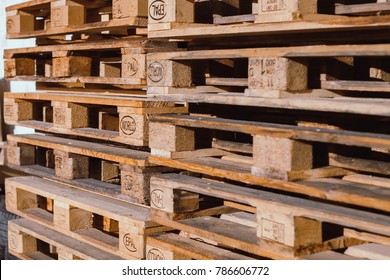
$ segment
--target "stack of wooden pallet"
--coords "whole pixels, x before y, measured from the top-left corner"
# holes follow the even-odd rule
[[[7,181],[7,205],[9,210],[26,219],[9,223],[10,248],[14,254],[24,258],[50,258],[219,259],[389,259],[390,233],[390,130],[389,68],[390,44],[388,39],[390,3],[383,1],[260,0],[256,1],[222,0],[198,1],[194,0],[104,1],[50,1],[40,0],[8,8],[7,27],[10,38],[37,37],[38,47],[6,51],[6,75],[11,80],[34,80],[39,91],[31,93],[6,93],[4,101],[6,123],[30,127],[47,134],[8,136],[8,161],[10,166],[39,177],[14,178]],[[47,236],[42,225],[54,231]]]

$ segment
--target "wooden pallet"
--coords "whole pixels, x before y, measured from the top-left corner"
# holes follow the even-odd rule
[[[45,85],[52,87],[57,87],[100,88],[113,89],[118,88],[123,90],[128,89],[132,94],[140,90],[140,94],[144,94],[142,89],[146,87],[146,53],[151,52],[172,51],[176,49],[177,43],[161,42],[157,41],[153,42],[143,39],[135,38],[137,39],[117,40],[109,40],[101,42],[40,46],[28,48],[12,49],[5,51],[5,77],[12,81],[36,81],[40,86]]]
[[[254,260],[255,258],[250,257],[221,248],[196,240],[188,238],[172,233],[165,233],[147,236],[146,257],[147,260],[189,260],[193,259],[198,260]]]
[[[147,55],[148,94],[154,95],[163,94],[193,93],[240,92],[246,96],[253,96],[265,98],[326,97],[326,98],[343,96],[352,97],[367,97],[369,102],[373,98],[379,98],[386,103],[389,90],[386,66],[381,65],[390,54],[388,44],[377,44],[375,45],[337,45],[327,46],[323,45],[275,48],[226,49],[155,53]],[[214,89],[207,89],[210,85]]]
[[[29,135],[8,135],[8,145],[7,154],[9,166],[29,174],[37,175],[51,178],[75,185],[93,191],[119,198],[142,204],[149,204],[149,182],[152,174],[166,171],[167,167],[159,167],[149,163],[148,159],[149,153],[147,152],[100,144],[45,135],[35,134]]]
[[[62,184],[32,176],[30,177],[19,177],[6,179],[6,204],[8,211],[23,217],[73,238],[110,253],[126,259],[145,259],[145,239],[146,235],[163,231],[165,228],[150,221],[150,208],[137,205],[74,188]]]
[[[325,2],[314,0],[298,0],[284,1],[280,0],[272,1],[267,0],[249,1],[241,1],[237,0],[229,1],[196,1],[177,0],[173,1],[157,0],[149,0],[149,16],[148,21],[149,37],[154,38],[182,38],[186,39],[205,38],[210,38],[214,36],[227,36],[258,35],[274,33],[313,33],[330,31],[375,29],[388,26],[390,7],[389,3],[379,0],[377,4],[372,1],[360,1],[352,5],[347,1],[329,1]]]
[[[151,156],[149,160],[155,164],[199,173],[210,176],[223,178],[249,184],[297,193],[386,211],[390,211],[388,188],[384,188],[389,181],[388,177],[389,163],[385,160],[359,158],[359,147],[364,147],[375,150],[384,149],[382,153],[371,151],[372,156],[388,158],[389,136],[385,134],[339,130],[320,127],[286,125],[193,116],[162,115],[153,117],[150,126],[150,140]],[[358,182],[348,175],[360,172],[370,172],[374,177],[366,176]],[[249,142],[240,142],[241,133],[249,137],[253,137],[253,145]],[[320,149],[314,148],[318,143],[333,144],[339,145],[327,148],[321,145]],[[235,141],[220,141],[219,137],[234,139],[239,139]],[[350,149],[354,152],[353,156],[342,154]],[[223,131],[227,133],[218,137],[218,131]],[[379,174],[383,179],[375,178],[375,174]],[[343,176],[347,176],[345,180],[338,179]],[[324,162],[319,159],[325,157]],[[233,133],[227,135],[229,131]]]
[[[16,220],[12,220],[8,222],[8,231],[9,249],[10,253],[21,259],[28,260],[113,260],[122,260],[122,258],[99,249],[65,235],[61,233],[48,228],[26,219],[20,219]]]
[[[148,146],[149,138],[149,116],[154,114],[173,113],[186,113],[189,107],[182,105],[177,105],[173,102],[167,102],[155,101],[142,97],[116,96],[106,96],[99,94],[83,94],[75,92],[35,92],[31,93],[4,93],[4,119],[7,124],[33,128],[40,131],[85,137],[136,146]],[[71,94],[71,102],[69,102]]]
[[[81,34],[85,33],[89,34],[107,32],[114,35],[120,35],[124,36],[128,35],[127,29],[135,33],[137,28],[147,28],[147,7],[145,1],[135,0],[128,1],[122,0],[110,0],[96,1],[92,2],[87,0],[78,1],[64,0],[35,0],[11,6],[6,8],[7,18],[7,35],[9,39],[40,37],[46,37],[55,35],[74,34]]]
[[[291,258],[323,251],[346,248],[367,242],[357,239],[344,236],[342,228],[353,228],[386,236],[390,235],[390,220],[388,215],[360,210],[289,196],[198,178],[176,174],[165,174],[152,177],[151,183],[152,218],[155,222],[205,238],[226,246],[233,246],[237,249],[268,258]],[[243,208],[256,214],[257,227],[253,227],[252,223],[247,225],[237,223],[230,220],[224,220],[208,215],[199,215],[199,198],[201,196],[215,197],[227,201],[229,206],[239,211]]]

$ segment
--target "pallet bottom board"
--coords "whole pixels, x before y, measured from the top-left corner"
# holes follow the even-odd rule
[[[100,260],[123,260],[119,256],[106,252],[80,241],[74,239],[66,235],[43,226],[26,219],[20,219],[16,220],[9,221],[9,228],[10,252],[21,259],[42,260],[48,260],[55,259],[54,256],[57,255],[61,259],[61,252],[65,253],[68,255],[72,255],[79,259]],[[57,253],[49,254],[44,252],[31,250],[31,249],[23,251],[23,241],[26,242],[25,236],[22,242],[20,245],[18,235],[27,236],[32,236],[29,240],[32,244],[37,243],[37,241],[48,243],[53,249],[51,250]]]

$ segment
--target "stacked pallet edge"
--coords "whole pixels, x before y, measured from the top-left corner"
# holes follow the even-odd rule
[[[86,259],[91,260],[239,260],[290,259],[321,260],[390,259],[390,40],[390,2],[385,0],[290,0],[208,0],[98,0],[34,0],[6,7],[7,39],[36,38],[36,47],[4,50],[5,77],[10,81],[35,81],[36,92],[4,92],[3,116],[6,124],[36,129],[34,134],[7,135],[7,165],[30,176],[7,178],[5,184],[7,210],[21,217],[8,223],[9,252],[21,259],[52,260]]]

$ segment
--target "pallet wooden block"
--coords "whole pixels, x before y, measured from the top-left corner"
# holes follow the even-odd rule
[[[18,124],[19,125],[33,128],[40,131],[74,135],[109,141],[136,146],[148,146],[149,138],[149,116],[154,114],[175,113],[188,113],[188,106],[177,104],[170,102],[153,101],[146,98],[142,98],[123,96],[104,96],[100,94],[84,94],[76,92],[72,93],[72,102],[69,102],[69,92],[39,92],[37,93],[6,93],[4,101],[5,122],[12,125]]]
[[[9,38],[47,37],[47,36],[67,34],[95,33],[99,34],[103,31],[112,31],[119,34],[116,30],[121,29],[126,31],[128,29],[147,28],[147,5],[146,1],[136,0],[127,1],[123,0],[101,1],[90,2],[92,1],[50,0],[35,0],[7,7],[7,32]]]
[[[8,135],[9,146],[7,150],[8,158],[8,163],[14,168],[19,169],[31,174],[44,176],[63,181],[71,184],[75,184],[83,188],[117,197],[141,204],[149,204],[149,187],[150,177],[154,174],[167,170],[167,167],[159,167],[148,163],[148,157],[149,153],[135,150],[82,141],[65,139],[46,135],[33,134],[20,136],[12,135]]]
[[[150,221],[150,212],[148,208],[110,198],[50,181],[35,177],[20,177],[7,180],[6,185],[6,204],[9,211],[42,225],[100,249],[123,258],[132,259],[140,259],[145,258],[145,239],[147,234],[161,232],[164,228]],[[33,251],[37,249],[32,245],[36,240],[32,237],[27,237],[24,247],[30,246],[31,250],[25,249],[21,252]],[[46,200],[54,200],[54,206],[52,211],[46,210]],[[107,227],[107,219],[112,223],[117,226]]]
[[[340,90],[344,95],[354,98],[359,91],[359,97],[373,98],[371,92],[388,92],[387,67],[373,57],[374,53],[381,56],[388,56],[385,45],[361,45],[352,47],[344,45],[332,46],[325,46],[317,45],[311,46],[276,48],[264,48],[217,50],[204,50],[181,52],[170,52],[149,54],[147,59],[148,79],[148,94],[156,95],[161,94],[177,94],[183,91],[196,94],[203,93],[234,93],[241,92],[248,96],[253,96],[277,98],[310,97],[314,98],[325,97],[337,97]],[[368,95],[362,95],[365,91]]]
[[[198,217],[182,211],[182,209],[171,209],[168,203],[157,205],[152,201],[152,210],[153,220],[164,225],[195,234],[202,237],[210,239],[227,246],[235,243],[235,248],[254,254],[270,258],[289,258],[321,251],[352,246],[356,242],[366,242],[356,239],[346,239],[341,230],[339,236],[333,236],[328,240],[323,238],[329,223],[344,227],[350,227],[369,231],[389,236],[389,221],[387,216],[349,208],[282,195],[270,193],[245,187],[241,187],[218,182],[176,174],[166,174],[153,177],[151,183],[151,192],[158,190],[161,196],[160,201],[170,200],[170,205],[181,198],[170,194],[172,190],[182,191],[216,197],[230,201],[252,206],[256,208],[257,228],[243,225],[238,226],[234,222],[214,218],[210,216]],[[238,232],[222,230],[227,226],[231,229],[239,228]]]
[[[132,93],[141,93],[146,84],[146,53],[174,50],[178,47],[176,43],[163,42],[159,41],[155,42],[143,39],[137,38],[136,39],[116,40],[117,41],[110,40],[102,42],[40,46],[28,48],[24,48],[7,50],[5,56],[5,76],[11,80],[30,80],[39,82],[39,87],[46,86],[50,86],[51,88],[68,86],[77,87],[85,87],[87,84],[90,88],[94,87],[99,89],[105,87],[109,89],[127,89]]]
[[[44,260],[48,259],[69,260],[119,260],[124,259],[118,256],[99,249],[83,242],[79,241],[61,233],[26,219],[20,219],[16,220],[12,220],[8,222],[9,247],[10,253],[21,259],[30,260]]]

